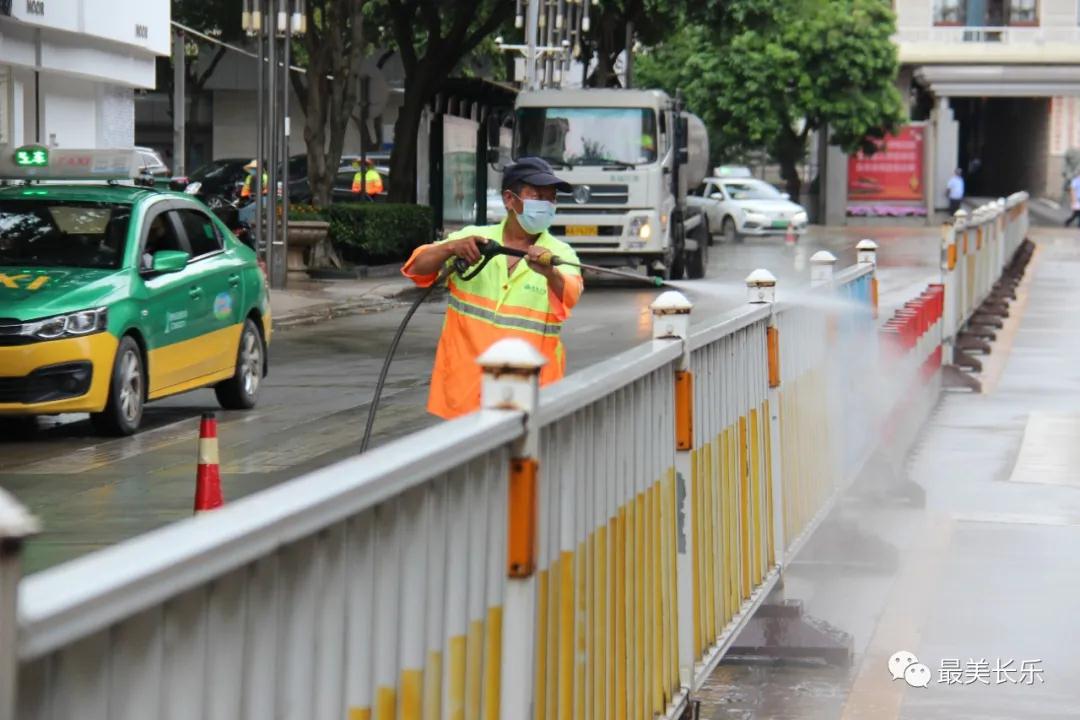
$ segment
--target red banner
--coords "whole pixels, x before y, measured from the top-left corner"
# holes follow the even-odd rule
[[[879,150],[871,156],[858,153],[849,157],[848,178],[848,201],[923,201],[923,164],[924,130],[922,126],[906,125],[895,135],[891,135],[881,141],[876,141]]]

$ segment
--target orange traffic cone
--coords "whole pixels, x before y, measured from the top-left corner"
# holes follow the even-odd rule
[[[797,242],[797,237],[794,230],[794,226],[792,221],[789,221],[785,237],[785,241],[787,245],[793,245]]]
[[[215,509],[223,505],[223,499],[220,480],[220,475],[216,417],[212,412],[202,413],[199,436],[198,457],[194,511],[198,513]]]

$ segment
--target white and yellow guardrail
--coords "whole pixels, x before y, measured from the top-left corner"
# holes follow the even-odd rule
[[[961,377],[955,370],[959,366],[976,370],[981,369],[981,363],[964,351],[972,349],[989,350],[982,340],[993,337],[992,331],[977,331],[973,327],[1001,326],[999,321],[986,317],[1010,290],[1006,287],[1010,266],[1017,264],[1017,258],[1031,249],[1025,242],[1029,225],[1028,207],[1029,197],[1025,191],[975,208],[970,214],[964,210],[957,210],[953,223],[943,226],[941,258],[942,283],[945,289],[943,316],[943,364],[950,371],[951,384],[962,384],[976,390],[980,388],[978,381]]]
[[[0,629],[18,627],[0,647],[0,720],[175,717],[382,720],[492,720],[678,717],[780,576],[781,571],[869,455],[888,413],[873,392],[853,392],[851,377],[877,358],[875,253],[863,244],[857,265],[834,275],[828,257],[815,261],[815,304],[776,303],[774,278],[762,270],[748,277],[748,305],[691,328],[692,305],[679,293],[664,293],[653,304],[653,340],[538,391],[541,357],[520,342],[499,342],[478,359],[485,369],[482,410],[198,516],[27,578],[19,584],[16,621],[10,583],[0,588]],[[2,688],[18,686],[17,701]]]

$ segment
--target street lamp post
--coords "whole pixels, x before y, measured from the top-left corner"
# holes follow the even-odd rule
[[[287,235],[290,119],[288,114],[291,38],[305,31],[305,0],[244,0],[242,10],[242,26],[249,36],[256,38],[258,49],[256,155],[256,233],[260,250],[264,251],[271,289],[285,288],[287,276]],[[264,187],[264,173],[270,187]]]

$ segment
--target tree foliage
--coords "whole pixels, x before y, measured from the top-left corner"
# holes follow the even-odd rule
[[[477,48],[488,42],[495,31],[512,19],[515,4],[510,0],[480,0],[448,3],[435,0],[381,0],[370,4],[369,22],[387,29],[392,46],[400,54],[405,74],[403,103],[399,110],[394,131],[395,141],[390,163],[389,195],[392,201],[407,202],[415,199],[416,171],[416,139],[423,109],[445,86],[448,79]]]
[[[307,0],[307,32],[301,39],[293,42],[297,56],[306,66],[306,74],[289,73],[291,84],[303,108],[305,116],[304,138],[307,149],[308,175],[314,203],[319,206],[329,205],[334,180],[341,160],[347,129],[359,95],[359,77],[365,49],[363,16],[366,0]]]
[[[828,126],[831,141],[848,152],[874,150],[872,140],[895,130],[905,117],[904,104],[895,83],[899,63],[890,37],[895,31],[895,17],[884,0],[789,0],[771,4],[771,11],[755,11],[749,3],[731,3],[721,31],[690,22],[670,40],[638,60],[638,84],[683,90],[689,108],[702,115],[710,129],[720,159],[734,159],[749,151],[764,148],[779,162],[791,196],[797,197],[800,187],[796,165],[805,157],[808,136]]]
[[[242,38],[241,16],[236,8],[234,0],[173,0],[171,11],[173,21],[225,42],[234,42]],[[185,82],[188,100],[187,110],[189,122],[197,117],[199,107],[205,97],[205,87],[227,52],[226,48],[210,44],[191,36],[186,43]],[[172,57],[166,57],[158,59],[157,70],[157,86],[167,93],[169,101],[169,115],[175,113],[173,92],[174,82]],[[190,160],[193,137],[189,132],[185,154]]]

